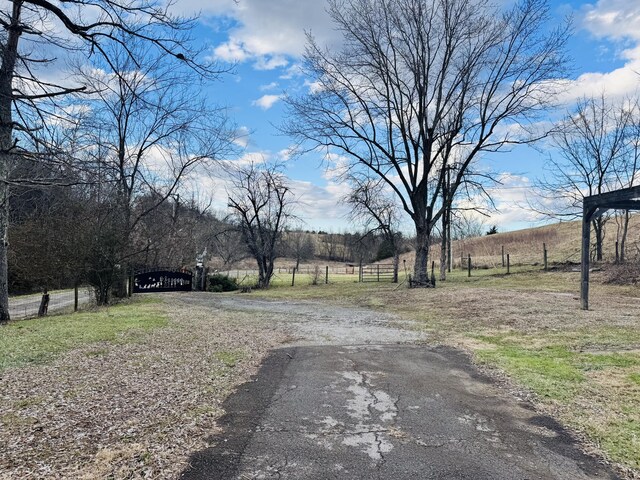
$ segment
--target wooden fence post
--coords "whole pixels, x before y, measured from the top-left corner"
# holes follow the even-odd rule
[[[504,269],[505,265],[505,256],[504,245],[502,245],[501,250],[502,262],[502,266]]]
[[[76,282],[74,285],[74,312],[78,312],[79,294],[78,283]]]
[[[292,281],[291,286],[293,287],[295,283],[295,278],[296,270],[295,266],[292,271]]]
[[[359,283],[362,283],[363,279],[363,270],[362,261],[360,261],[359,266]]]
[[[469,252],[468,257],[468,277],[471,277],[471,256]]]
[[[38,317],[41,317],[47,315],[50,296],[48,293],[47,289],[44,289],[41,301],[38,312]]]
[[[507,274],[510,274],[510,254],[507,254],[506,256],[506,260]]]
[[[619,243],[617,240],[615,243],[615,263],[619,263],[620,258],[619,253]]]
[[[327,265],[326,267],[325,284],[328,284],[329,271],[329,267]]]
[[[543,256],[544,270],[546,271],[548,268],[548,256],[547,252],[546,243],[543,243]]]
[[[377,268],[377,282],[380,282],[380,266],[378,263]]]

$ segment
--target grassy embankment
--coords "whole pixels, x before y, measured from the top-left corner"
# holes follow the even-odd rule
[[[0,329],[0,371],[10,367],[18,367],[30,364],[44,363],[69,350],[88,344],[101,342],[122,343],[135,341],[146,331],[167,325],[167,318],[160,308],[158,299],[146,298],[112,307],[66,315],[54,315],[49,317],[11,322]]]
[[[579,273],[572,268],[545,272],[541,267],[513,266],[509,276],[500,264],[497,268],[475,269],[469,279],[466,271],[456,270],[435,289],[409,290],[404,286],[357,283],[357,276],[332,276],[329,284],[311,285],[308,277],[296,277],[296,287],[291,287],[291,277],[279,276],[270,291],[256,293],[267,298],[320,300],[362,306],[392,312],[414,321],[415,328],[427,331],[434,342],[459,346],[471,352],[475,359],[500,375],[505,374],[521,387],[530,392],[539,408],[555,416],[581,434],[593,446],[622,467],[640,471],[640,330],[640,289],[637,285],[617,286],[603,282],[611,274],[605,270],[592,274],[591,311],[581,311],[579,305]],[[545,236],[531,235],[536,245],[543,239],[556,238],[556,249],[549,262],[563,262],[570,240],[562,240],[564,235],[545,226]],[[507,238],[517,242],[517,234],[489,237],[494,253]],[[572,232],[572,226],[562,225],[562,229]],[[476,244],[477,251],[490,247]]]

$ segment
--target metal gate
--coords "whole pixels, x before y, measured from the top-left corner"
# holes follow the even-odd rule
[[[394,264],[376,264],[374,265],[362,265],[360,273],[360,282],[393,282]]]
[[[188,270],[159,270],[138,272],[134,275],[133,288],[133,293],[153,293],[162,292],[185,291],[191,291],[193,287],[193,273]]]

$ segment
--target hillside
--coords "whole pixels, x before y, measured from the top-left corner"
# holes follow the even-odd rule
[[[452,254],[455,268],[460,266],[461,258],[471,254],[473,265],[490,267],[502,265],[501,253],[503,245],[505,254],[510,254],[511,265],[541,264],[543,260],[543,243],[547,245],[548,263],[580,263],[581,221],[571,221],[486,236],[465,239],[452,242]],[[640,258],[640,215],[634,215],[631,219],[627,240],[626,256],[631,260]],[[604,244],[604,261],[615,261],[615,244],[618,237],[616,220],[612,219],[607,223]],[[439,266],[440,250],[439,245],[433,245],[431,251],[431,257]],[[413,252],[402,255],[402,260],[406,260],[407,265],[412,265],[415,257]],[[592,231],[592,244],[594,240]]]

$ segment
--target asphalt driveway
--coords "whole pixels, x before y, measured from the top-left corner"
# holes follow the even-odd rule
[[[464,354],[452,349],[405,345],[286,347],[275,351],[264,363],[255,381],[244,385],[224,405],[227,414],[221,421],[222,432],[210,439],[213,446],[192,456],[191,467],[183,473],[182,479],[558,479],[618,478],[594,458],[584,455],[571,437],[551,418],[538,415],[525,403],[506,395],[474,369]]]

